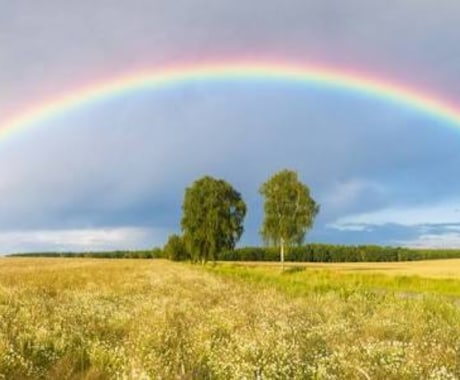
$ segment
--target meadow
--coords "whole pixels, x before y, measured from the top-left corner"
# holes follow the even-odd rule
[[[227,263],[202,267],[162,260],[120,260],[73,258],[2,258],[0,262],[0,378],[11,379],[338,379],[460,379],[460,260],[402,263],[307,264],[289,267],[283,272],[273,264],[238,265]]]

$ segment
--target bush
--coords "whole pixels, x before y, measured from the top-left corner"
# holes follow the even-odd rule
[[[179,261],[186,260],[190,258],[190,256],[187,251],[183,238],[175,234],[170,235],[166,244],[163,250],[165,257],[171,260],[175,261]]]

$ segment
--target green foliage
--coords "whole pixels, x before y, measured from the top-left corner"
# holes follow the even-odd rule
[[[425,250],[396,247],[390,247],[370,245],[353,246],[318,244],[310,244],[291,248],[286,255],[286,260],[294,262],[388,262],[439,259],[448,258],[460,258],[460,250]],[[276,249],[268,247],[246,247],[233,250],[223,251],[218,255],[218,259],[224,261],[275,261],[279,260],[279,255]]]
[[[189,255],[182,237],[176,234],[171,234],[163,250],[165,257],[171,260],[176,261],[181,261],[189,259]]]
[[[7,256],[14,257],[38,257],[57,258],[61,257],[70,258],[99,258],[128,259],[137,258],[142,259],[161,258],[165,257],[163,252],[161,248],[154,248],[150,250],[116,251],[99,251],[93,252],[89,251],[83,252],[45,252],[25,253],[21,253],[11,254]]]
[[[385,262],[431,260],[454,258],[460,258],[460,250],[456,249],[413,249],[397,247],[389,247],[369,245],[354,246],[317,244],[308,244],[298,247],[292,247],[286,255],[286,260],[294,262]],[[159,248],[155,248],[151,250],[128,251],[86,252],[52,252],[12,254],[7,256],[26,257],[59,257],[118,258],[171,258],[165,251]],[[218,253],[217,259],[224,261],[279,261],[279,253],[276,248],[264,247],[243,247],[236,249],[225,250]]]
[[[287,169],[279,172],[274,175],[260,187],[260,194],[265,198],[264,205],[264,220],[261,230],[261,234],[265,242],[270,245],[279,246],[284,245],[288,247],[302,244],[304,240],[306,232],[313,226],[313,222],[315,217],[319,211],[319,207],[310,196],[310,191],[307,185],[300,182],[296,172]]]
[[[183,205],[183,213],[181,223],[185,243],[193,262],[205,262],[210,259],[214,260],[219,251],[233,249],[243,232],[243,222],[246,212],[246,206],[239,193],[228,183],[223,180],[213,178],[209,176],[205,176],[195,182],[186,189]]]

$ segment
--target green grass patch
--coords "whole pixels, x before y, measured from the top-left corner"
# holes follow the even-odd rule
[[[400,293],[409,297],[413,294],[423,294],[440,295],[460,298],[460,280],[452,279],[437,279],[418,276],[405,276],[378,274],[352,273],[339,270],[317,269],[307,269],[303,267],[289,267],[284,271],[275,267],[247,267],[239,265],[220,264],[212,267],[211,271],[223,276],[240,279],[261,285],[273,287],[290,295],[299,296],[315,293],[335,292],[345,294],[363,291],[390,291]]]

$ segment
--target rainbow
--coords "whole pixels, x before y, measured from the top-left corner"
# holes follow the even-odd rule
[[[433,116],[440,119],[450,125],[460,128],[460,112],[459,108],[450,103],[435,96],[431,96],[427,93],[398,84],[364,75],[320,66],[311,66],[291,63],[229,62],[223,63],[192,64],[173,67],[168,67],[139,72],[83,87],[59,97],[33,105],[0,123],[0,141],[8,136],[33,126],[40,122],[44,122],[61,114],[96,101],[146,88],[158,89],[168,85],[178,85],[189,82],[200,81],[231,80],[246,80],[279,81],[303,84],[316,84],[326,87],[339,88],[360,93],[365,96],[380,98]]]

